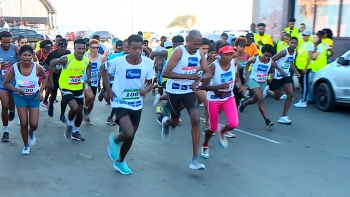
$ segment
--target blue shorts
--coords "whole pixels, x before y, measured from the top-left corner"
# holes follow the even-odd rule
[[[5,88],[0,88],[0,90],[7,91],[11,94],[14,92]]]
[[[39,108],[40,104],[40,98],[38,97],[39,91],[32,95],[20,95],[16,93],[13,94],[15,106],[18,107],[38,108]]]

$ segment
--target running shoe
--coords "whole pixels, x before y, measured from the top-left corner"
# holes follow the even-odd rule
[[[28,146],[24,146],[21,152],[22,155],[29,155],[30,153],[30,147]]]
[[[72,134],[73,126],[68,126],[67,124],[67,128],[65,130],[64,135],[67,139],[71,139],[72,138]]]
[[[270,90],[270,88],[268,84],[264,89],[262,93],[263,93],[263,98],[265,98],[268,94],[268,90]]]
[[[275,124],[273,122],[268,119],[265,120],[265,121],[267,128],[269,128],[273,126]]]
[[[279,118],[278,123],[282,124],[291,125],[292,123],[292,121],[290,120],[288,116],[283,116]]]
[[[171,135],[169,126],[166,125],[166,121],[168,120],[168,116],[164,116],[166,117],[163,117],[162,122],[162,127],[161,136],[163,140],[165,140],[169,141],[170,139],[170,137]]]
[[[85,141],[85,140],[81,135],[79,132],[80,131],[77,131],[73,133],[71,138],[74,140],[79,141]]]
[[[10,109],[9,114],[9,121],[12,121],[15,117],[15,110],[11,111]]]
[[[113,122],[113,118],[109,117],[107,119],[107,124],[110,126],[115,126],[116,124],[114,120]]]
[[[48,102],[44,102],[44,101],[40,104],[47,109],[48,109],[48,105],[49,107]]]
[[[157,106],[156,109],[156,114],[161,114],[162,113],[161,106]]]
[[[63,123],[67,123],[67,120],[65,116],[63,114],[62,116],[61,114],[60,119]]]
[[[49,117],[53,117],[54,110],[54,106],[50,104],[48,108],[48,115]]]
[[[226,136],[224,137],[230,138],[234,138],[237,136],[235,134],[229,131],[227,131],[224,135]]]
[[[227,149],[228,145],[227,139],[226,138],[225,133],[222,133],[223,127],[221,126],[219,126],[217,130],[216,130],[219,141],[220,146],[225,149]]]
[[[208,159],[210,158],[209,153],[209,146],[203,146],[202,144],[201,151],[201,158]]]
[[[126,162],[127,161],[119,162],[117,161],[113,163],[113,166],[115,170],[117,170],[120,174],[124,175],[128,175],[132,174],[132,172],[130,168],[128,166]]]
[[[239,112],[242,113],[243,112],[245,108],[244,104],[245,100],[243,97],[240,101],[239,106]]]
[[[9,132],[3,132],[2,141],[3,142],[10,142],[9,136]]]
[[[120,143],[115,141],[115,134],[113,133],[112,132],[109,136],[109,142],[107,150],[109,157],[113,160],[111,161],[116,162],[119,157],[120,153],[120,149],[121,145]]]
[[[28,135],[28,142],[29,146],[34,146],[36,143],[36,135],[35,137],[34,130],[32,133],[31,131]]]
[[[200,162],[196,159],[193,159],[190,164],[189,167],[190,169],[195,170],[205,170],[206,168],[204,164]]]

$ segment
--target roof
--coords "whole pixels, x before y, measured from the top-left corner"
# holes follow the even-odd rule
[[[57,12],[53,5],[50,1],[51,0],[38,0],[41,1],[46,9],[47,9],[48,13],[56,14]]]

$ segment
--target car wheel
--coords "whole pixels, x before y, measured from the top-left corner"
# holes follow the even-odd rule
[[[111,38],[107,38],[107,42],[110,43],[112,42],[112,39]]]
[[[316,95],[315,93],[316,99],[317,108],[322,111],[328,112],[333,110],[335,106],[335,98],[333,90],[330,84],[326,83],[322,83],[318,85],[316,89]]]
[[[159,41],[155,38],[152,38],[151,41],[153,42],[157,42]]]

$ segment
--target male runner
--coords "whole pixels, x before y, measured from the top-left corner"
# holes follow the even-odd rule
[[[142,97],[146,96],[147,93],[151,91],[152,87],[151,81],[153,76],[153,62],[148,58],[141,55],[143,50],[143,39],[138,35],[132,35],[128,38],[129,54],[125,56],[111,60],[110,63],[109,69],[115,69],[115,76],[112,88],[106,86],[108,100],[111,99],[111,107],[115,110],[117,118],[117,122],[120,126],[119,134],[110,133],[109,140],[108,153],[113,161],[113,167],[122,174],[131,174],[132,172],[125,161],[125,157],[129,150],[133,142],[134,137],[139,125],[141,117],[143,102]],[[105,84],[109,83],[108,78],[108,74],[106,70],[101,69],[102,78]],[[144,83],[145,79],[147,84],[144,88]]]
[[[8,121],[12,121],[15,116],[15,108],[12,93],[7,89],[3,85],[4,80],[6,77],[8,71],[12,65],[18,62],[19,47],[11,43],[12,38],[12,34],[7,31],[2,31],[0,34],[1,45],[0,50],[1,75],[0,78],[0,97],[2,109],[1,114],[3,125],[3,131],[2,142],[10,142],[9,138]]]
[[[51,95],[49,100],[49,104],[48,115],[53,118],[54,108],[53,104],[55,101],[57,96],[57,92],[59,87],[59,79],[63,65],[55,65],[55,67],[51,73],[50,71],[50,75],[49,78],[53,77],[53,87],[54,88],[50,89]],[[47,70],[51,69],[49,67],[51,60],[62,57],[63,56],[69,54],[71,54],[71,50],[67,50],[67,47],[68,43],[66,39],[63,38],[56,41],[57,45],[57,50],[51,52],[46,59],[45,64],[46,64],[46,68]],[[60,120],[64,123],[68,122],[67,121],[65,116],[65,112],[67,105],[67,103],[63,100],[65,99],[61,99],[61,109]]]
[[[86,72],[88,80],[86,83],[91,83],[91,63],[88,58],[84,56],[86,49],[86,42],[82,39],[78,39],[74,41],[74,54],[70,54],[65,56],[60,57],[59,59],[55,59],[50,62],[50,73],[52,73],[56,65],[63,65],[59,79],[59,87],[61,90],[63,99],[69,104],[70,110],[68,116],[67,127],[64,134],[66,138],[75,140],[80,141],[84,141],[84,139],[79,132],[79,128],[81,124],[82,120],[83,108],[84,101],[83,86],[82,77],[85,71]],[[53,77],[50,77],[49,82],[49,87],[53,88],[54,86]],[[74,120],[74,126],[72,125]]]
[[[163,77],[168,78],[166,88],[167,93],[168,91],[168,101],[171,108],[171,118],[165,116],[162,121],[162,137],[165,138],[170,139],[170,126],[174,127],[178,125],[179,120],[181,103],[184,104],[189,114],[191,122],[192,141],[193,147],[193,157],[189,167],[196,170],[201,169],[205,169],[205,165],[199,161],[198,154],[200,135],[200,120],[198,106],[198,99],[196,93],[193,91],[202,79],[209,79],[212,77],[212,73],[203,54],[202,55],[198,49],[202,46],[202,36],[198,30],[191,30],[186,38],[187,44],[185,45],[181,45],[176,48],[167,63],[162,75]],[[200,65],[204,73],[202,77],[196,73],[196,68]]]
[[[279,100],[281,96],[281,87],[285,90],[287,97],[285,101],[284,107],[282,115],[278,121],[281,124],[291,124],[292,122],[287,115],[290,106],[292,101],[293,95],[293,81],[291,77],[290,69],[291,67],[298,77],[300,76],[294,64],[296,56],[296,48],[298,44],[298,40],[295,36],[289,39],[289,46],[281,51],[271,59],[276,62],[275,74],[272,82],[272,86],[275,92],[269,90],[267,91],[269,95],[273,97],[275,100]],[[278,70],[278,68],[283,70],[285,74],[284,77]]]

